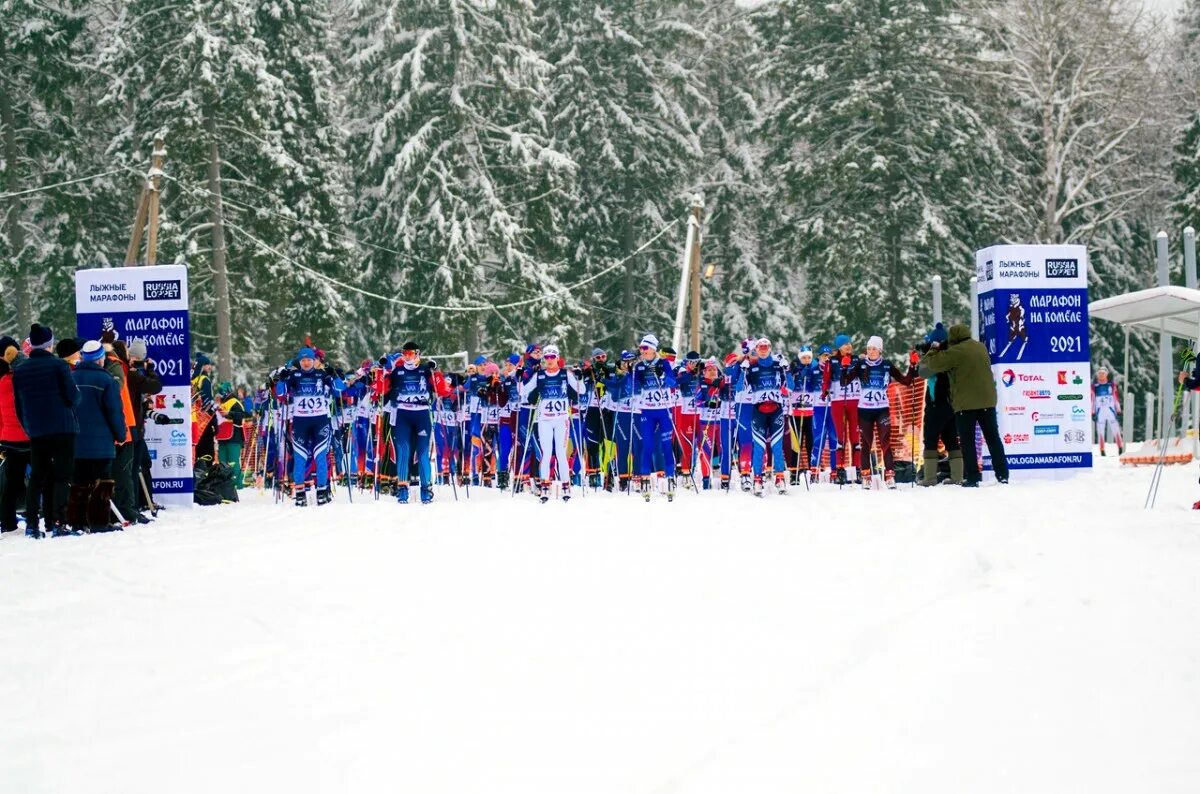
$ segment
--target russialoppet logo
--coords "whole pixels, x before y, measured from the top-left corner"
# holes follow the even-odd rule
[[[1047,259],[1045,263],[1045,274],[1047,278],[1058,279],[1073,279],[1078,277],[1079,273],[1079,265],[1077,259]]]
[[[181,280],[148,280],[143,283],[143,298],[147,301],[181,300]]]
[[[1053,435],[1057,435],[1060,429],[1058,425],[1039,425],[1034,428],[1034,435],[1038,436]]]

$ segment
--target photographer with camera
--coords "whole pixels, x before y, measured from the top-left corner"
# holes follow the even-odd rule
[[[999,435],[996,412],[997,396],[989,355],[985,346],[971,337],[969,327],[960,323],[949,329],[947,343],[931,342],[930,349],[922,363],[924,371],[932,374],[947,373],[949,380],[949,396],[953,408],[963,456],[964,470],[963,487],[978,487],[981,476],[975,441],[976,426],[980,427],[992,459],[992,465],[998,482],[1007,484],[1009,472],[1003,444]]]
[[[917,373],[926,380],[923,437],[923,460],[921,486],[926,487],[937,485],[940,459],[938,448],[939,439],[947,451],[950,473],[949,483],[958,485],[963,481],[963,456],[956,427],[954,410],[950,397],[950,380],[947,372],[935,373],[921,360]],[[917,351],[924,357],[936,345],[944,347],[948,344],[948,334],[942,323],[937,323],[934,329],[926,335],[923,343],[917,346]]]

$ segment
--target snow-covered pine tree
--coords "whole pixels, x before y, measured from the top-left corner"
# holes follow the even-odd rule
[[[1200,54],[1200,0],[1189,0],[1176,18],[1179,41],[1177,71],[1182,102],[1191,110],[1175,145],[1175,157],[1172,165],[1177,191],[1175,199],[1175,210],[1181,224],[1200,228],[1200,109],[1196,104],[1200,99],[1200,69],[1197,65]]]
[[[17,193],[88,176],[98,168],[84,156],[86,149],[77,104],[82,75],[84,17],[75,3],[14,0],[0,4],[0,194]],[[0,279],[6,283],[4,319],[0,326],[21,339],[35,318],[48,322],[62,335],[73,329],[73,289],[63,290],[81,257],[104,256],[86,243],[89,215],[88,199],[102,189],[102,182],[89,182],[58,189],[0,199]]]
[[[105,104],[119,121],[110,149],[117,161],[136,161],[156,134],[167,140],[170,181],[164,194],[160,260],[189,264],[195,348],[217,352],[222,377],[258,377],[266,363],[310,333],[323,346],[340,349],[346,301],[331,285],[304,272],[296,263],[330,275],[340,275],[350,262],[340,261],[344,244],[318,231],[300,229],[288,219],[302,213],[304,222],[334,223],[345,196],[332,159],[340,147],[328,128],[332,78],[323,62],[321,37],[309,20],[322,18],[325,6],[292,6],[278,0],[265,4],[248,0],[187,0],[168,9],[148,0],[132,0],[120,12],[99,63],[112,78]],[[222,295],[218,260],[223,248],[227,255],[227,298]],[[220,320],[227,299],[230,325],[227,341]],[[217,189],[224,197],[223,213],[213,209]],[[290,303],[281,309],[276,294]]]
[[[703,14],[705,43],[700,60],[708,103],[696,127],[704,149],[704,177],[695,187],[706,199],[706,223],[703,250],[704,262],[716,265],[713,277],[703,283],[703,346],[708,351],[733,349],[740,339],[765,334],[792,355],[803,338],[797,271],[786,251],[773,251],[763,238],[764,214],[772,208],[762,169],[763,147],[754,140],[761,117],[764,84],[747,65],[760,63],[762,54],[759,37],[748,12],[724,0],[708,0]]]
[[[630,254],[668,223],[685,215],[703,153],[694,125],[699,113],[707,108],[698,61],[705,36],[701,29],[687,21],[699,7],[695,2],[644,3],[639,0],[546,0],[539,5],[539,45],[553,66],[551,124],[555,145],[578,165],[577,190],[566,204],[566,234],[573,279],[594,275]],[[623,268],[594,281],[578,294],[592,313],[584,344],[624,347],[637,343],[637,334],[651,330],[660,335],[672,327],[685,228],[682,224]]]
[[[346,48],[356,77],[352,90],[353,121],[351,138],[359,196],[355,215],[360,239],[376,246],[367,251],[366,283],[375,291],[416,304],[454,308],[527,299],[559,288],[563,264],[544,257],[557,253],[557,214],[543,202],[558,194],[570,180],[574,164],[551,146],[544,111],[548,65],[532,45],[532,4],[524,0],[355,0]],[[390,306],[380,308],[374,328],[396,342],[418,333],[425,349],[490,349],[489,328],[498,344],[515,342],[535,331],[563,333],[578,310],[569,294],[555,300],[525,305],[514,311],[460,312]],[[532,231],[527,224],[535,219],[548,226]]]
[[[929,327],[929,278],[937,273],[944,277],[946,312],[950,319],[965,318],[967,281],[975,246],[982,241],[971,236],[981,218],[990,214],[987,196],[996,189],[997,140],[973,100],[973,87],[961,68],[972,59],[977,43],[962,14],[964,3],[947,0],[845,0],[835,3],[786,0],[761,8],[756,21],[767,45],[767,73],[779,98],[767,109],[764,120],[770,180],[790,207],[772,236],[774,244],[800,258],[795,264],[804,268],[805,324],[819,339],[838,332],[881,333],[889,350],[903,349]]]
[[[1093,300],[1153,285],[1154,261],[1153,236],[1165,224],[1170,175],[1165,134],[1175,126],[1173,103],[1164,100],[1161,64],[1155,60],[1141,3],[1125,0],[1009,0],[983,16],[996,48],[979,74],[1001,86],[1008,110],[1005,117],[1011,128],[1010,171],[1015,177],[1006,214],[1009,222],[1003,236],[1012,241],[1087,244],[1090,252],[1089,286]],[[1094,320],[1091,325],[1092,358],[1127,376],[1127,387],[1140,390],[1155,377],[1155,341],[1136,333],[1131,339],[1131,372],[1124,373],[1124,334],[1119,326]]]

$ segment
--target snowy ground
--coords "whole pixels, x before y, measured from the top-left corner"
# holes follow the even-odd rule
[[[675,505],[605,495],[546,505],[474,491],[468,504],[444,494],[429,508],[360,502],[298,511],[249,494],[239,506],[171,512],[151,526],[115,535],[34,541],[6,535],[0,551],[0,792],[148,792],[622,792],[1194,792],[1200,789],[1200,514],[1186,509],[1200,495],[1195,466],[1168,471],[1155,512],[1141,510],[1149,471],[1119,471],[1110,457],[1096,471],[1064,483],[1016,482],[1008,488],[821,492],[770,498],[683,494]]]

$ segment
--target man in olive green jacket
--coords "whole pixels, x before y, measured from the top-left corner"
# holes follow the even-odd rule
[[[980,427],[991,457],[992,466],[998,482],[1007,484],[1009,472],[1003,444],[999,435],[996,412],[997,394],[989,356],[984,344],[971,338],[968,326],[960,324],[949,328],[948,347],[941,349],[939,345],[934,345],[921,363],[921,369],[930,373],[947,372],[950,382],[950,395],[962,448],[964,463],[964,487],[977,487],[981,477],[975,441],[976,425]]]

